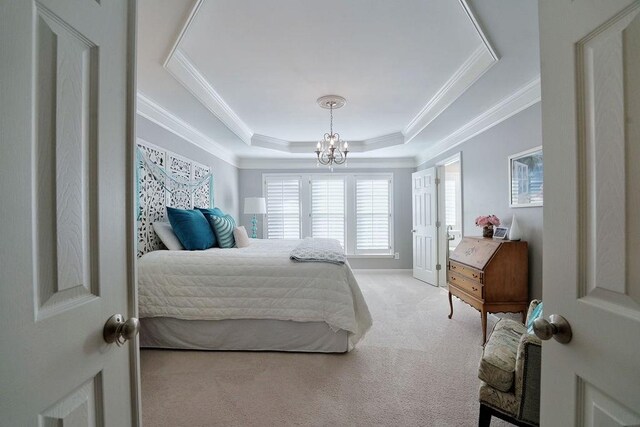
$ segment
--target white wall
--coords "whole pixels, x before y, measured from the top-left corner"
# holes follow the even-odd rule
[[[509,207],[508,166],[508,157],[513,154],[542,145],[541,109],[538,103],[458,146],[419,166],[419,170],[429,167],[457,152],[462,152],[463,206],[464,234],[468,236],[481,236],[481,231],[473,222],[478,215],[496,214],[508,227],[515,212],[525,241],[529,244],[529,279],[530,298],[542,298],[543,207],[513,209]]]
[[[412,268],[411,201],[411,178],[412,168],[382,169],[359,169],[339,167],[335,169],[336,173],[393,173],[394,225],[394,251],[400,253],[400,259],[349,259],[352,268],[374,268],[389,269],[396,268],[405,269]],[[313,174],[330,173],[327,168],[311,168],[309,169],[288,170],[240,169],[240,190],[241,210],[243,206],[244,197],[263,197],[262,173],[309,173]],[[252,215],[241,215],[241,224],[250,229]],[[258,236],[262,235],[262,219],[258,225]],[[309,163],[315,163],[311,158]]]
[[[150,121],[138,115],[136,123],[136,133],[138,137],[158,146],[208,166],[212,169],[214,181],[214,204],[225,212],[231,214],[234,218],[238,218],[240,210],[239,195],[239,169],[224,161]]]

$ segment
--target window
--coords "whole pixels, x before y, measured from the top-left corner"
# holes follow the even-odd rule
[[[346,223],[345,218],[345,182],[344,178],[325,178],[320,177],[311,179],[311,207],[310,211],[311,223],[311,236],[314,237],[337,239],[345,248],[345,227]]]
[[[390,201],[390,180],[387,178],[378,178],[356,177],[356,183],[355,187],[356,195],[356,253],[389,253],[391,249],[390,238],[390,222],[391,218]]]
[[[265,180],[265,185],[264,189],[267,207],[266,226],[267,231],[266,236],[270,239],[300,239],[300,183],[301,181],[299,176],[288,176],[286,177],[267,177]]]
[[[264,237],[269,238],[300,238],[308,236],[323,238],[332,238],[340,241],[348,255],[359,257],[375,256],[384,257],[393,256],[393,197],[392,190],[393,173],[351,174],[326,173],[304,174],[267,174],[263,174],[264,190],[267,206]]]

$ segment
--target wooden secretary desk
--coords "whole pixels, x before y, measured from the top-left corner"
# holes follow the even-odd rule
[[[528,247],[527,242],[494,240],[490,238],[474,237],[464,237],[454,251],[450,254],[448,262],[447,279],[449,290],[450,313],[448,317],[452,319],[453,311],[452,294],[481,312],[483,336],[483,343],[486,342],[486,333],[487,313],[506,312],[520,312],[524,323],[528,306]]]

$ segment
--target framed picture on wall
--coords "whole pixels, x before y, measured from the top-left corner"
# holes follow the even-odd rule
[[[515,154],[509,157],[509,204],[511,208],[543,206],[543,154],[542,145],[535,148]]]

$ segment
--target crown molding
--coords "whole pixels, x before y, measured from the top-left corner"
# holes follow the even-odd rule
[[[402,131],[362,141],[349,141],[350,149],[355,152],[365,152],[409,142],[456,100],[479,78],[500,59],[479,24],[467,0],[458,0],[460,4],[482,42],[480,46],[473,52]],[[307,143],[299,142],[291,142],[264,135],[255,135],[251,128],[245,123],[216,91],[213,86],[179,47],[195,19],[205,0],[195,0],[184,23],[163,64],[165,69],[246,144],[274,150],[292,153],[300,152],[302,145],[307,149]]]
[[[145,118],[198,147],[214,155],[236,167],[239,165],[237,156],[225,147],[206,136],[186,122],[166,110],[154,101],[149,98],[139,91],[137,94],[137,114]]]
[[[541,101],[540,75],[525,85],[484,112],[465,124],[449,135],[431,146],[422,153],[416,156],[416,164],[420,165],[427,161],[434,158],[450,149],[459,145],[502,122],[529,107]]]
[[[260,134],[254,134],[251,139],[251,145],[253,146],[271,149],[288,153],[306,153],[315,148],[317,141],[288,141]],[[356,152],[361,153],[389,147],[404,144],[404,136],[400,131],[361,141],[348,141],[349,152]]]
[[[253,135],[253,131],[247,126],[216,91],[204,76],[188,57],[178,47],[168,60],[165,67],[173,77],[177,80],[234,133],[243,141],[248,145],[251,145],[251,139]]]
[[[303,159],[285,159],[263,158],[248,158],[244,157],[240,159],[239,169],[246,169],[276,170],[307,169],[317,169],[317,164],[316,160],[311,158]],[[334,172],[346,171],[350,171],[354,169],[383,169],[406,168],[413,168],[416,166],[414,157],[407,157],[405,158],[373,158],[363,159],[357,158],[348,160],[347,166],[339,165],[334,167]],[[327,165],[320,168],[326,169]]]
[[[498,61],[496,60],[484,44],[477,48],[436,93],[423,108],[409,123],[403,130],[405,137],[405,143],[409,142],[419,134],[457,99],[476,81]]]

